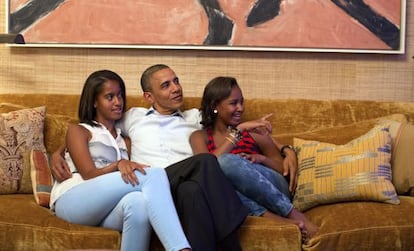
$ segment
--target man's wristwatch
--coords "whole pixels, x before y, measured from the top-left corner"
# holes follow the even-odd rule
[[[288,148],[294,151],[295,153],[295,150],[293,146],[291,145],[285,145],[280,149],[280,153],[283,158],[287,157],[286,156],[285,152],[283,151],[287,148]]]

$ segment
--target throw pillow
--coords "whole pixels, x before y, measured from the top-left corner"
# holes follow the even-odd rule
[[[36,150],[32,150],[30,156],[31,173],[31,177],[33,192],[36,201],[40,206],[49,207],[50,195],[52,188],[53,184],[53,180],[49,166],[48,155],[44,152]]]
[[[410,194],[411,189],[411,195],[413,194],[414,182],[414,125],[406,123],[403,123],[399,128],[399,130],[394,140],[392,155],[392,180],[398,194]]]
[[[0,194],[25,193],[32,193],[30,182],[30,168],[24,168],[30,166],[25,159],[25,155],[33,149],[45,151],[43,133],[46,107],[42,107],[22,109],[0,114]]]
[[[293,203],[295,207],[302,211],[309,209],[318,205],[340,202],[351,201],[374,201],[385,202],[393,204],[399,204],[399,200],[394,187],[391,181],[391,138],[388,126],[378,125],[368,132],[344,145],[338,145],[316,141],[312,141],[295,138],[294,145],[298,153],[298,176],[297,189],[294,196]]]

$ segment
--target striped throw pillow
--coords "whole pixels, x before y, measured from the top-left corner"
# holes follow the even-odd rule
[[[33,192],[36,201],[40,206],[49,207],[50,195],[53,184],[53,180],[49,166],[48,156],[45,152],[36,150],[32,150],[30,156],[31,172],[31,176]]]
[[[316,141],[305,140],[297,138],[294,139],[294,145],[298,154],[298,177],[297,188],[293,200],[294,206],[300,210],[304,211],[319,205],[348,201],[372,201],[385,202],[393,204],[399,204],[399,200],[395,189],[392,183],[391,164],[391,137],[388,126],[384,125],[378,125],[368,132],[344,145],[338,145]]]

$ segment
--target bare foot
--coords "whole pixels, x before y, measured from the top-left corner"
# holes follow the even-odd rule
[[[284,222],[290,224],[294,224],[298,226],[301,232],[302,238],[302,242],[305,243],[308,241],[308,231],[306,228],[305,224],[302,220],[298,220],[290,218],[286,218],[273,213],[268,211],[265,212],[265,213],[261,215],[263,217]]]
[[[290,219],[291,219],[303,222],[304,224],[304,231],[302,231],[305,238],[302,238],[304,243],[306,244],[309,240],[310,239],[318,232],[319,228],[319,227],[308,220],[304,214],[297,210],[298,209],[293,208],[291,212],[286,216]]]

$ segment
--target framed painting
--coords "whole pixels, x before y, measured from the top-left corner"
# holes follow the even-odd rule
[[[406,0],[222,0],[184,0],[180,1],[160,0],[156,1],[152,0],[89,0],[85,1],[63,0],[6,0],[6,25],[8,33],[22,34],[26,42],[25,46],[60,46],[83,47],[184,49],[285,51],[355,52],[401,54],[405,53],[405,28]]]

